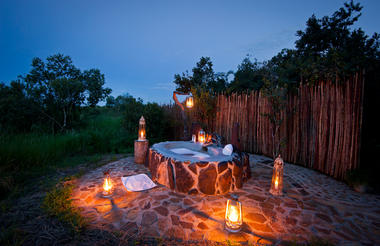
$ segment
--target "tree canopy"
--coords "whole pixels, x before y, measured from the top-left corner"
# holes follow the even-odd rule
[[[7,112],[1,115],[1,128],[18,128],[15,130],[29,130],[33,126],[46,126],[48,122],[52,130],[64,130],[70,128],[77,119],[80,106],[86,104],[94,108],[99,102],[104,100],[112,90],[108,88],[104,88],[105,80],[104,76],[99,69],[92,69],[81,72],[73,63],[71,58],[62,54],[56,54],[46,58],[46,62],[39,58],[34,58],[31,65],[32,67],[29,73],[24,76],[19,76],[19,80],[12,81],[9,86],[1,83],[0,93],[4,95],[3,100],[9,104],[1,103],[2,112]],[[25,119],[27,123],[22,125],[18,124],[12,126],[11,122],[15,119],[21,119]]]
[[[380,62],[379,35],[375,32],[370,38],[361,28],[353,29],[353,25],[357,22],[361,15],[362,5],[351,0],[330,16],[318,18],[313,14],[306,22],[306,29],[295,32],[298,38],[295,42],[295,49],[284,49],[267,61],[259,62],[249,56],[245,57],[235,72],[217,73],[213,72],[213,63],[209,57],[202,57],[193,69],[191,75],[187,72],[180,75],[176,73],[174,82],[179,90],[183,92],[189,92],[193,88],[202,87],[213,93],[223,92],[237,92],[251,90],[260,90],[266,80],[277,85],[291,89],[296,87],[301,83],[313,83],[327,79],[335,81],[344,81],[344,78],[350,76],[354,73],[363,70],[374,71]],[[228,81],[228,75],[234,73],[232,81]]]

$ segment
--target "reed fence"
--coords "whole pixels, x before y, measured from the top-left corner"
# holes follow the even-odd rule
[[[280,129],[279,136],[285,140],[285,146],[280,152],[285,161],[299,164],[322,172],[338,179],[343,179],[347,171],[358,167],[359,163],[360,145],[363,106],[364,77],[361,72],[344,81],[340,82],[322,81],[317,86],[301,85],[296,93],[289,94],[287,98],[287,108],[281,113],[285,119]],[[217,98],[216,116],[212,127],[216,132],[224,137],[227,142],[231,141],[233,125],[239,123],[240,142],[243,151],[271,156],[273,147],[272,134],[272,126],[268,118],[262,115],[271,112],[271,107],[266,97],[259,90],[244,94],[220,95]]]

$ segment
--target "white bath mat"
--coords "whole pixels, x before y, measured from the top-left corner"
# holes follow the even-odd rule
[[[128,191],[140,191],[147,190],[153,188],[157,186],[146,174],[136,174],[138,175],[134,175],[125,177],[121,177],[122,182],[125,187]]]

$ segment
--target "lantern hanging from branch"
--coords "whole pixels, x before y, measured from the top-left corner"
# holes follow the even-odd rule
[[[113,186],[110,175],[109,171],[107,171],[103,174],[105,175],[103,186],[103,196],[107,197],[112,195]]]
[[[186,99],[186,107],[188,108],[192,108],[194,105],[193,96],[188,96]]]
[[[145,120],[143,116],[142,115],[139,121],[139,125],[138,138],[139,141],[145,141],[146,139],[146,133]]]
[[[283,160],[280,155],[275,159],[273,170],[273,172],[271,184],[270,193],[274,195],[282,195],[283,193],[283,176],[284,164]]]
[[[228,199],[227,201],[225,217],[225,227],[228,231],[233,232],[239,232],[243,223],[242,214],[242,206],[241,202],[238,201],[238,197],[235,195],[231,195],[232,199]]]
[[[203,143],[205,143],[206,139],[206,134],[204,130],[202,129],[201,129],[198,134],[198,142]]]

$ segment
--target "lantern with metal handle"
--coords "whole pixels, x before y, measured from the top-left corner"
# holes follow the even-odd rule
[[[142,115],[139,121],[139,126],[138,137],[138,141],[145,141],[146,139],[146,135],[145,120],[143,116]]]
[[[284,164],[283,160],[280,155],[275,159],[273,170],[273,173],[272,178],[270,192],[273,195],[282,195],[283,193],[283,176]]]
[[[225,229],[231,232],[236,232],[240,231],[241,228],[243,223],[242,214],[242,206],[241,202],[238,201],[238,199],[237,195],[232,194],[234,195],[231,195],[232,199],[228,199],[227,201],[225,217]]]

